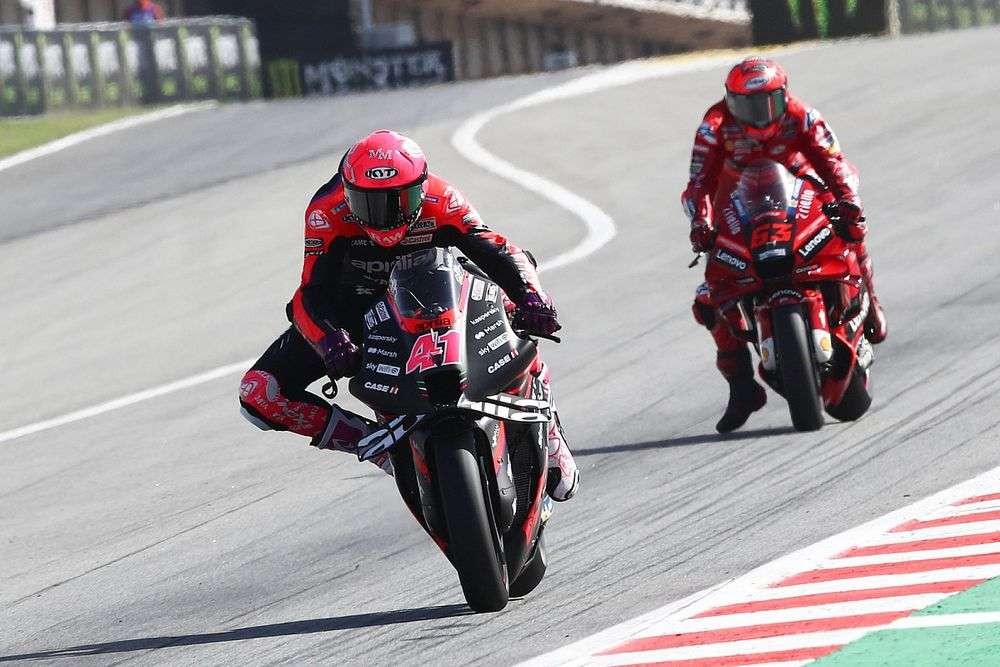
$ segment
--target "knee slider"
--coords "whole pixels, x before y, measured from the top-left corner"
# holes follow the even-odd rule
[[[242,416],[259,429],[264,430],[286,430],[280,425],[265,418],[257,408],[265,406],[268,399],[268,386],[272,383],[276,384],[275,378],[268,373],[251,368],[242,378],[239,390],[240,411]]]

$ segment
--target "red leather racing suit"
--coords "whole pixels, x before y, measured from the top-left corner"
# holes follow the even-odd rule
[[[717,229],[744,166],[756,159],[765,158],[780,162],[793,174],[808,174],[821,180],[836,199],[849,201],[860,207],[858,170],[846,160],[834,132],[816,109],[809,107],[796,97],[789,95],[786,113],[773,136],[764,142],[748,136],[743,125],[734,118],[723,100],[709,108],[696,132],[690,167],[690,181],[680,197],[689,218],[710,220]],[[697,288],[694,309],[695,319],[711,330],[718,349],[717,365],[726,379],[753,372],[746,346],[732,334],[723,317],[717,316],[717,311],[730,305],[714,302],[711,284],[704,283]],[[871,261],[863,243],[857,243],[857,252],[869,285],[871,280]]]

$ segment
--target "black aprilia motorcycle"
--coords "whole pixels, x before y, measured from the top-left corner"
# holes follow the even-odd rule
[[[542,532],[553,502],[545,493],[547,473],[547,423],[552,419],[546,388],[531,372],[537,358],[536,341],[518,334],[510,326],[501,289],[470,262],[459,261],[448,249],[431,249],[402,256],[393,269],[387,294],[365,314],[363,371],[350,382],[350,392],[374,409],[384,428],[361,441],[358,455],[363,461],[388,450],[398,490],[418,523],[428,532],[457,570],[468,605],[478,612],[504,609],[510,596],[524,596],[538,585],[546,571],[546,552]]]

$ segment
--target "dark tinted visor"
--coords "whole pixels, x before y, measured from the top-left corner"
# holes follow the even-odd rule
[[[786,110],[786,98],[784,88],[774,91],[743,95],[727,92],[726,99],[727,106],[733,116],[742,122],[761,128],[768,126],[783,116]]]
[[[363,226],[382,231],[414,223],[420,212],[424,197],[423,183],[419,183],[397,190],[369,190],[355,188],[345,182],[345,196],[351,212]]]

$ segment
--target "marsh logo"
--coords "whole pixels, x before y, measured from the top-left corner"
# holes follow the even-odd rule
[[[392,167],[376,167],[368,169],[365,173],[367,177],[373,180],[387,180],[393,178],[398,174],[398,170]]]

